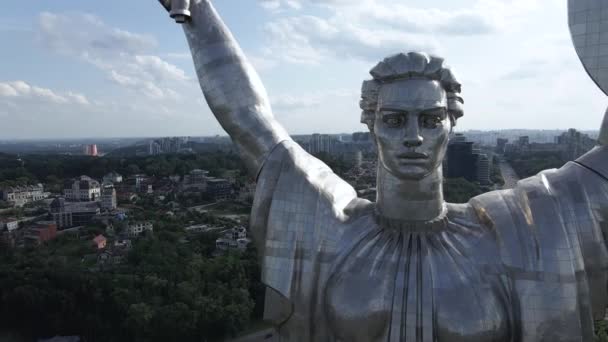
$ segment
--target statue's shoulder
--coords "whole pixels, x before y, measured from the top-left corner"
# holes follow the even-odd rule
[[[514,188],[488,192],[472,198],[468,203],[469,214],[473,213],[476,220],[482,225],[496,231],[505,233],[519,230],[534,234],[547,230],[553,230],[565,220],[569,222],[594,221],[588,218],[590,206],[601,206],[608,197],[608,183],[601,177],[585,167],[575,162],[568,162],[562,168],[545,170],[534,176],[519,180]]]
[[[533,176],[519,180],[513,188],[492,191],[473,197],[467,204],[473,208],[477,208],[494,211],[503,211],[509,208],[513,209],[522,205],[526,206],[533,202],[548,200],[563,194],[564,185],[571,185],[577,182],[581,177],[585,177],[585,171],[577,164],[571,162],[558,169],[552,169],[544,170]]]
[[[514,188],[492,191],[476,196],[469,200],[466,206],[469,217],[472,217],[482,225],[494,230],[512,229],[514,227],[520,227],[527,226],[534,216],[555,213],[559,211],[555,203],[555,198],[556,192],[553,186],[554,181],[550,179],[555,170],[547,170],[534,176],[518,181]]]

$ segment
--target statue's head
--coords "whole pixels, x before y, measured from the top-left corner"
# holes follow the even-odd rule
[[[456,80],[451,71],[443,63],[443,59],[421,53],[396,54],[385,59],[370,71],[373,80],[364,81],[362,89],[362,97],[360,105],[363,111],[361,121],[368,126],[377,146],[380,166],[395,176],[402,179],[422,179],[440,167],[446,152],[449,135],[458,118],[463,115],[463,101],[460,96],[461,86]]]

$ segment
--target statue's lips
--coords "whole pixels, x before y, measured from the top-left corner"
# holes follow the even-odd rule
[[[415,152],[404,152],[406,153],[401,153],[397,155],[397,158],[407,160],[422,160],[427,159],[429,158],[427,154],[423,153]]]

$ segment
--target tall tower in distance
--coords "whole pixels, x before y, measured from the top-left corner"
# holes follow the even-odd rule
[[[84,154],[88,156],[98,156],[98,154],[97,145],[95,144],[84,145]]]

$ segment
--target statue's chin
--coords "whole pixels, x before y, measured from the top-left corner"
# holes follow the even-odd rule
[[[387,167],[386,165],[382,165],[384,169],[393,176],[399,179],[404,180],[416,181],[421,180],[430,175],[432,173],[427,168],[422,166],[416,165],[400,165],[393,167]]]

